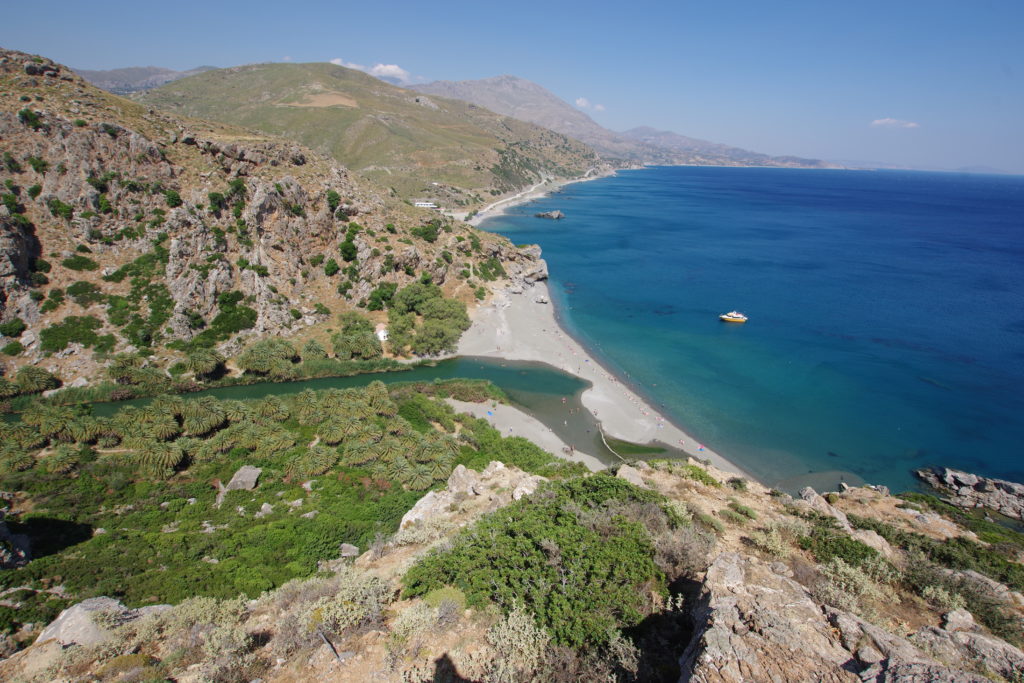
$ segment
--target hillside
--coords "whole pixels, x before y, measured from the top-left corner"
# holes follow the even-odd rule
[[[435,212],[415,209],[376,189],[335,162],[298,145],[251,132],[163,113],[99,90],[58,64],[22,53],[4,52],[0,68],[0,180],[3,198],[0,219],[0,343],[9,375],[25,367],[53,372],[69,385],[93,384],[119,352],[134,352],[156,386],[171,386],[166,369],[207,348],[229,359],[247,342],[265,335],[320,339],[327,349],[336,314],[365,307],[376,322],[407,311],[382,310],[395,293],[414,284],[430,296],[454,298],[462,308],[485,296],[489,280],[544,275],[536,251],[515,250],[507,240],[438,218]],[[416,341],[418,319],[399,321],[406,333],[389,346],[392,354],[434,354],[453,343],[449,333],[433,337],[437,344]],[[51,388],[58,382],[50,377],[31,383],[4,384],[3,397]],[[450,322],[464,324],[457,314]]]
[[[410,87],[421,93],[463,100],[505,115],[545,127],[586,143],[607,159],[670,165],[675,164],[740,166],[829,167],[827,163],[818,160],[793,157],[775,157],[648,128],[639,128],[620,133],[603,128],[584,113],[537,84],[514,76],[504,75],[485,79],[469,81],[439,81]]]
[[[96,70],[74,69],[75,73],[81,76],[93,85],[116,94],[125,94],[154,88],[172,81],[214,69],[217,67],[203,66],[184,71],[179,71],[159,67],[149,66],[147,67],[129,67],[107,70]]]
[[[566,136],[459,101],[428,97],[386,83],[361,72],[325,63],[302,64],[262,64],[215,70],[175,82],[137,96],[141,102],[170,111],[243,126],[296,140],[338,160],[352,170],[395,190],[402,200],[432,200],[447,208],[475,208],[493,197],[537,183],[544,178],[574,178],[601,164],[592,150]]]

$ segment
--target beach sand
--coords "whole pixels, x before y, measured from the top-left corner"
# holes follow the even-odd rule
[[[594,456],[577,450],[571,455],[566,453],[567,444],[549,428],[537,419],[511,406],[504,404],[491,405],[487,403],[464,402],[448,398],[447,402],[459,413],[468,413],[476,417],[485,419],[504,436],[518,436],[526,438],[550,453],[566,460],[583,463],[590,471],[597,471],[605,468],[604,464]]]
[[[587,177],[568,180],[548,180],[537,184],[510,197],[504,198],[484,207],[471,219],[467,221],[470,225],[478,226],[483,220],[499,216],[512,207],[541,198],[556,191],[560,188],[570,184],[594,180],[615,174],[611,173],[596,173]]]
[[[593,386],[582,394],[583,405],[594,414],[606,435],[637,443],[647,443],[656,440],[683,450],[695,458],[709,460],[719,469],[745,475],[740,468],[698,441],[670,422],[588,354],[581,345],[557,324],[553,304],[537,302],[551,300],[546,283],[538,282],[518,295],[501,290],[471,312],[472,326],[462,337],[458,350],[459,355],[545,362],[591,382]],[[530,432],[522,434],[532,440],[536,437]]]

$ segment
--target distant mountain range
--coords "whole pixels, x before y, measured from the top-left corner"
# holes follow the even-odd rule
[[[837,165],[814,159],[806,159],[790,156],[776,157],[684,136],[668,131],[660,131],[647,127],[639,127],[622,133],[609,130],[596,123],[585,113],[575,108],[538,84],[510,75],[504,75],[485,79],[468,81],[439,81],[410,87],[423,93],[463,100],[505,115],[545,127],[590,145],[606,159],[655,164],[674,164],[829,168]]]
[[[93,85],[116,94],[125,94],[152,89],[176,80],[208,71],[218,69],[213,66],[202,66],[186,71],[177,71],[160,67],[149,66],[145,67],[130,67],[107,70],[93,70],[75,69],[74,71]]]

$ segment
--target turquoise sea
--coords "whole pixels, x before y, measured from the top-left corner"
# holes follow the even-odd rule
[[[687,430],[764,481],[791,488],[810,473],[842,472],[834,476],[906,489],[916,486],[910,470],[935,463],[1024,482],[1024,177],[924,173],[691,167],[663,167],[620,172],[617,176],[568,186],[558,193],[487,220],[480,226],[522,243],[540,243],[550,267],[554,302],[567,329]],[[736,308],[751,317],[745,326],[720,323],[717,314]],[[535,212],[561,209],[568,217],[558,222],[532,217]]]

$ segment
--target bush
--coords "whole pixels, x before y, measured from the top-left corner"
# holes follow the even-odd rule
[[[36,156],[30,156],[26,160],[36,173],[41,174],[45,174],[49,167],[48,162]]]
[[[52,216],[61,218],[65,220],[70,220],[73,216],[73,207],[60,201],[59,199],[54,198],[47,201],[47,206]]]
[[[708,486],[719,488],[721,483],[700,466],[693,464],[686,464],[678,468],[673,468],[672,472],[687,478],[692,479]]]
[[[320,628],[328,634],[340,635],[350,630],[378,625],[382,622],[383,609],[391,602],[392,592],[385,583],[375,576],[365,574],[349,567],[343,567],[336,577],[337,584],[335,594],[322,598],[313,605],[308,614],[310,628]]]
[[[866,611],[865,600],[877,600],[882,598],[883,594],[880,587],[866,572],[855,566],[851,566],[838,557],[834,557],[820,567],[821,577],[814,587],[814,596],[821,602],[849,611],[860,614]]]
[[[27,327],[23,320],[17,317],[15,317],[4,323],[0,324],[0,335],[11,337],[17,337],[21,335]]]
[[[330,277],[335,275],[340,269],[340,265],[335,261],[336,260],[332,258],[328,259],[324,266],[324,272],[326,276]]]
[[[552,634],[557,642],[575,647],[606,642],[611,629],[638,624],[654,609],[645,596],[649,590],[666,593],[665,577],[654,563],[655,551],[645,521],[667,526],[679,520],[664,508],[662,496],[640,489],[606,474],[546,485],[542,490],[480,520],[456,538],[450,550],[431,552],[409,571],[404,578],[406,595],[423,595],[446,585],[458,587],[474,606],[495,602],[508,613],[520,605],[535,612],[541,625]],[[644,503],[653,503],[659,515],[647,520],[651,508]],[[629,513],[643,510],[643,517]]]
[[[166,190],[164,194],[166,205],[171,208],[180,207],[183,203],[183,202],[178,192],[174,190]]]
[[[489,629],[487,636],[488,641],[495,651],[495,658],[490,678],[498,683],[514,683],[518,681],[534,680],[546,653],[547,645],[550,639],[549,635],[535,624],[534,618],[517,604],[504,618]]]
[[[16,356],[21,354],[24,350],[24,346],[18,341],[13,341],[3,346],[0,350],[3,354],[10,356]]]
[[[71,270],[78,271],[94,271],[99,268],[99,264],[95,261],[82,255],[77,254],[62,261],[61,265]]]
[[[18,118],[21,123],[34,130],[40,129],[43,125],[39,113],[32,111],[27,108],[24,108],[18,112]]]
[[[40,330],[40,348],[44,351],[54,352],[63,350],[70,343],[76,342],[88,347],[95,345],[100,340],[95,331],[102,326],[101,322],[93,316],[68,316],[59,323]]]

